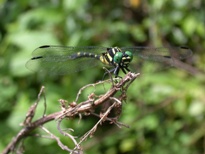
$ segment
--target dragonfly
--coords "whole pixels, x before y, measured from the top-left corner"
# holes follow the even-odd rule
[[[161,63],[161,66],[175,66],[175,60],[182,60],[186,59],[192,55],[191,49],[184,47],[162,47],[158,48],[146,47],[110,47],[90,46],[86,46],[82,47],[78,46],[74,47],[75,46],[63,46],[45,45],[39,47],[34,50],[32,54],[32,58],[26,63],[26,67],[30,70],[36,72],[40,72],[47,73],[51,75],[58,75],[69,74],[81,71],[85,69],[93,67],[102,64],[111,67],[111,69],[109,69],[109,73],[113,73],[118,78],[120,69],[124,73],[137,71],[138,68],[136,64],[140,62],[143,63],[146,61],[158,62]],[[129,68],[132,66],[132,69]]]

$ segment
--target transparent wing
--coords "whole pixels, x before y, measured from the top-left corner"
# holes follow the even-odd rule
[[[76,72],[92,67],[102,64],[100,60],[94,58],[88,57],[84,57],[73,59],[72,57],[79,52],[93,53],[99,55],[107,51],[107,47],[98,47],[94,46],[78,47],[55,46],[54,46],[42,46],[33,51],[32,56],[33,56],[26,64],[27,68],[33,71],[47,73],[53,75],[57,75],[68,74]],[[155,66],[156,69],[166,66],[175,66],[175,59],[180,60],[185,59],[192,55],[192,51],[189,48],[181,47],[164,48],[166,47],[159,48],[139,47],[121,47],[122,51],[129,51],[133,53],[133,60],[129,66],[133,68],[132,71],[140,70],[139,69],[143,65],[150,65],[150,61],[155,62],[159,62],[164,63]],[[151,62],[151,67],[155,67],[152,64]]]
[[[122,51],[131,51],[135,57],[138,57],[143,59],[146,60],[161,62],[166,62],[175,59],[182,60],[187,58],[191,56],[192,54],[192,53],[191,49],[184,47],[174,47],[170,48],[164,47],[158,48],[140,47],[121,47]],[[174,62],[172,61],[170,64],[171,64]]]
[[[141,47],[121,47],[122,51],[129,51],[133,53],[133,60],[130,65],[131,68],[135,70],[134,71],[138,70],[144,66],[146,65],[147,66],[155,71],[156,70],[158,70],[172,66],[176,66],[176,61],[185,59],[191,56],[192,54],[192,53],[191,49],[184,47],[169,47],[171,48],[163,47],[159,48]],[[147,70],[150,72],[151,72],[151,70]]]
[[[101,61],[97,59],[89,57],[83,57],[74,59],[73,60],[72,55],[77,54],[77,52],[84,52],[91,53],[100,54],[107,51],[107,48],[103,47],[97,47],[93,46],[89,47],[76,47],[56,46],[43,46],[34,50],[32,54],[32,58],[26,63],[26,67],[30,70],[37,72],[42,72],[47,73],[53,75],[59,75],[68,74],[80,71],[84,69],[96,66],[101,64]]]

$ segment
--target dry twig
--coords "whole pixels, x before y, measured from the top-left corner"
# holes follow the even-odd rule
[[[70,103],[69,106],[66,106],[66,101],[62,99],[58,101],[61,103],[61,111],[47,115],[45,115],[46,109],[46,99],[44,94],[44,105],[45,109],[42,117],[35,121],[32,121],[35,114],[36,108],[40,100],[40,96],[44,93],[44,86],[39,93],[37,101],[30,108],[23,123],[24,127],[19,132],[12,140],[4,150],[2,154],[8,154],[9,152],[13,152],[17,150],[16,148],[18,143],[30,135],[33,130],[39,127],[49,134],[51,138],[56,140],[58,144],[62,149],[67,151],[73,154],[81,154],[82,152],[80,145],[86,138],[94,133],[98,125],[104,121],[107,120],[119,126],[127,126],[118,122],[117,123],[117,119],[108,118],[108,115],[113,108],[117,106],[121,106],[122,101],[126,99],[126,91],[129,86],[136,78],[140,74],[128,73],[125,77],[113,86],[104,94],[98,97],[93,93],[89,95],[88,99],[78,104],[76,103],[82,91],[83,90],[90,86],[96,86],[97,84],[101,84],[104,82],[100,82],[93,84],[87,85],[81,89],[78,93],[76,98],[76,102]],[[75,137],[68,133],[64,131],[60,128],[60,124],[63,119],[69,118],[78,115],[90,113],[99,116],[93,111],[96,107],[104,103],[109,102],[107,101],[112,101],[112,103],[106,110],[102,115],[99,115],[100,119],[93,128],[84,135],[81,139],[79,143],[75,140]],[[62,144],[58,137],[57,137],[44,127],[41,125],[53,120],[58,120],[58,125],[57,125],[59,132],[65,136],[69,137],[73,142],[75,146],[74,150],[69,149],[68,147]],[[116,99],[115,95],[118,91],[122,94]]]

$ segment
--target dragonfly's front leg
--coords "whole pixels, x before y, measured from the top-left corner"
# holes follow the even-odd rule
[[[129,72],[131,72],[129,68],[128,67],[127,65],[126,67],[123,67]]]
[[[117,66],[116,67],[111,69],[111,70],[105,72],[103,76],[103,81],[105,77],[108,73],[113,73],[115,76],[115,78],[120,77],[120,78],[122,77],[118,76],[120,68],[121,67]]]
[[[103,79],[101,80],[104,80],[105,76],[110,73],[113,73],[115,70],[115,68],[111,68],[113,69],[107,71],[107,68],[106,71],[103,76]]]
[[[120,77],[118,76],[120,68],[118,64],[114,69],[114,72],[113,72],[115,76],[115,78]]]

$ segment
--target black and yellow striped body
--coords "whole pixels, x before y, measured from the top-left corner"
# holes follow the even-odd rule
[[[100,61],[105,64],[110,65],[115,65],[114,61],[114,57],[117,52],[121,52],[121,50],[119,48],[115,47],[113,48],[107,48],[107,52],[103,53],[102,54],[100,57]]]
[[[77,53],[70,56],[71,59],[81,58],[86,57],[95,58],[100,60],[100,55],[94,54],[95,53],[81,52],[77,52]]]
[[[78,52],[75,54],[71,55],[72,60],[73,59],[86,57],[95,58],[99,60],[104,64],[109,65],[113,65],[113,60],[114,56],[117,52],[121,52],[119,48],[115,47],[113,48],[107,48],[107,52],[105,52],[100,55],[92,53],[84,52]]]
[[[107,52],[105,52],[100,55],[92,53],[84,52],[78,52],[75,54],[71,55],[71,59],[73,59],[87,57],[99,59],[102,63],[108,65],[112,65],[110,66],[114,65],[114,57],[117,52],[121,52],[121,50],[117,47],[113,47],[115,48],[107,48]]]
[[[115,76],[118,76],[119,71],[121,68],[123,72],[126,73],[126,71],[131,71],[128,68],[128,66],[132,59],[132,56],[131,56],[125,53],[128,51],[124,52],[122,52],[120,48],[116,47],[112,47],[114,48],[107,48],[107,52],[105,52],[100,55],[92,53],[84,52],[78,52],[75,54],[71,55],[71,59],[74,59],[86,57],[95,58],[101,61],[103,64],[113,66],[114,68],[110,70],[110,72],[114,72]]]

